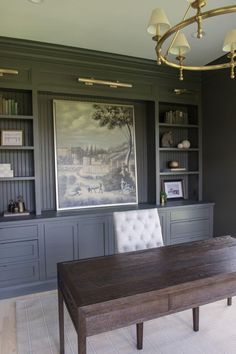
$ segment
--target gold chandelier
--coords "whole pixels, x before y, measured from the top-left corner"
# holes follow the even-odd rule
[[[198,71],[204,71],[230,68],[231,72],[230,78],[231,76],[232,80],[235,76],[234,72],[236,52],[236,29],[231,30],[226,34],[223,46],[223,51],[228,53],[226,57],[230,59],[227,63],[202,66],[194,66],[184,65],[185,54],[191,49],[186,37],[181,30],[186,27],[196,22],[197,26],[196,38],[202,38],[204,34],[205,34],[202,27],[202,21],[208,18],[231,13],[236,12],[236,5],[229,6],[213,9],[202,13],[202,9],[206,4],[206,0],[188,0],[190,3],[183,17],[182,21],[172,27],[171,26],[167,17],[163,9],[158,8],[153,10],[150,19],[147,29],[148,33],[153,34],[153,40],[157,42],[156,46],[157,62],[159,65],[163,63],[171,67],[179,69],[180,73],[179,78],[182,82],[183,78],[183,70]],[[165,54],[162,54],[162,47],[165,41],[173,34],[175,34]],[[186,19],[186,18],[191,7],[196,10],[196,14],[193,16]],[[168,59],[169,53],[176,56],[177,63]]]

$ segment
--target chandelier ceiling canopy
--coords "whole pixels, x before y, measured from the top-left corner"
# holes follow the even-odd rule
[[[203,12],[203,9],[206,4],[207,0],[188,0],[189,4],[181,22],[173,26],[172,27],[163,9],[157,8],[153,10],[148,24],[147,31],[153,36],[153,40],[157,43],[155,48],[157,57],[157,62],[159,65],[163,63],[171,67],[179,69],[180,74],[178,79],[183,80],[183,70],[199,71],[216,70],[230,68],[230,77],[233,78],[235,77],[234,69],[236,64],[235,60],[236,56],[236,29],[233,29],[226,33],[222,49],[227,55],[228,60],[224,63],[204,66],[192,66],[184,64],[185,57],[191,48],[185,35],[182,30],[195,22],[198,30],[192,35],[200,40],[205,34],[203,27],[203,20],[209,18],[236,12],[236,5],[222,7]],[[163,45],[172,35],[172,38],[167,50],[163,55]],[[188,13],[191,8],[195,10],[196,14],[191,17],[187,17]],[[176,63],[170,59],[170,55],[174,55],[176,58]]]

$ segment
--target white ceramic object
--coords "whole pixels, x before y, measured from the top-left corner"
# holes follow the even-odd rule
[[[183,140],[182,143],[184,149],[186,149],[190,148],[190,145],[191,147],[190,141],[186,140]]]
[[[184,144],[180,143],[176,146],[180,149],[183,149],[183,145]]]

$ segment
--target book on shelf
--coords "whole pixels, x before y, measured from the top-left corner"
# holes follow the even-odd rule
[[[12,212],[4,211],[3,216],[6,217],[15,217],[22,216],[26,216],[30,215],[30,212],[26,210],[22,212]]]
[[[18,113],[18,102],[17,102],[13,99],[7,99],[0,95],[0,114],[7,115],[17,115]]]
[[[186,171],[186,168],[170,168],[169,170],[172,172],[177,171],[175,172],[180,171],[178,172],[182,171]]]
[[[188,170],[185,168],[181,168],[177,167],[179,168],[171,168],[161,169],[160,172],[184,172]]]

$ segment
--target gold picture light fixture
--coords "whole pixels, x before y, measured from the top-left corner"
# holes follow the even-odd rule
[[[4,76],[6,74],[14,75],[18,75],[19,72],[17,71],[19,70],[7,69],[0,68],[0,77]]]
[[[230,59],[227,63],[202,66],[196,66],[184,65],[185,54],[191,50],[190,46],[185,35],[181,30],[190,25],[196,22],[197,28],[196,37],[200,39],[205,35],[202,26],[203,20],[209,18],[236,12],[236,5],[222,7],[203,12],[202,9],[206,4],[207,0],[188,0],[189,4],[181,22],[172,27],[163,9],[158,8],[153,10],[150,19],[147,29],[148,33],[153,34],[153,40],[157,42],[156,46],[157,62],[159,65],[163,63],[171,67],[179,69],[180,72],[179,79],[183,81],[183,70],[198,71],[218,70],[221,69],[230,68],[231,72],[230,78],[231,76],[232,80],[235,76],[234,72],[236,53],[236,29],[231,30],[226,34],[222,50],[228,53],[226,57]],[[174,34],[173,38],[165,54],[162,53],[162,47],[165,41]],[[196,10],[196,14],[193,16],[186,19],[188,13],[191,8]],[[169,53],[176,56],[177,63],[169,59],[168,60]]]
[[[105,85],[110,87],[113,88],[121,87],[126,88],[132,88],[132,84],[119,82],[120,81],[109,81],[96,79],[90,78],[78,78],[78,81],[84,83],[84,84],[89,86],[93,86],[93,84]]]

